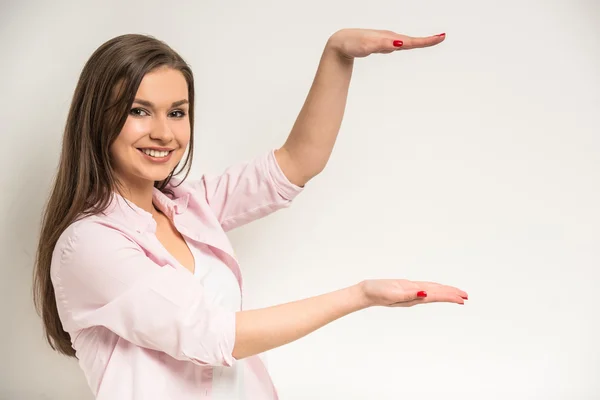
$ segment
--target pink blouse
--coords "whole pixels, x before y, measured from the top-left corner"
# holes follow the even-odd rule
[[[70,334],[73,347],[91,390],[98,400],[201,399],[215,399],[213,388],[215,373],[234,375],[243,380],[228,393],[227,399],[277,400],[277,394],[264,364],[258,355],[239,360],[232,356],[235,339],[235,308],[211,299],[224,297],[210,295],[202,281],[179,263],[162,245],[156,237],[156,222],[149,213],[115,193],[105,214],[86,217],[70,225],[59,238],[53,254],[51,272],[58,310],[64,329]],[[302,189],[289,181],[280,168],[273,150],[261,157],[229,168],[219,176],[203,176],[200,180],[173,187],[174,196],[170,197],[154,188],[153,202],[175,225],[195,254],[202,249],[209,249],[232,273],[239,286],[240,303],[236,310],[242,310],[242,275],[234,252],[225,232],[289,206]],[[222,290],[231,290],[231,286],[225,286]]]

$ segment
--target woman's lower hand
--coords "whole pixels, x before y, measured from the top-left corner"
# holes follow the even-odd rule
[[[370,306],[408,307],[424,303],[443,302],[460,304],[464,304],[464,300],[468,299],[467,293],[457,288],[432,282],[412,281],[401,279],[379,279],[375,280],[366,280],[361,282],[359,286],[366,302]]]

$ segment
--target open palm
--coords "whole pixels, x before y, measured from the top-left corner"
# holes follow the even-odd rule
[[[376,280],[366,280],[361,283],[363,292],[370,305],[379,306],[409,307],[415,305],[424,303],[443,302],[464,304],[464,300],[468,299],[468,294],[460,289],[454,287],[432,282],[414,281],[399,279],[378,279]]]

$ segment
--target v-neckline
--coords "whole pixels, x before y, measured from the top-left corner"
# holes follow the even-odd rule
[[[193,248],[186,238],[184,234],[179,231],[174,221],[159,208],[153,204],[153,206],[157,211],[161,219],[164,217],[167,223],[171,224],[175,231],[181,238],[185,246],[186,246],[192,257],[192,266],[193,270],[187,267],[180,262],[166,247],[158,237],[159,236],[155,234],[156,239],[163,249],[170,257],[172,259],[176,261],[179,266],[187,271],[193,275],[196,275],[196,268],[197,264],[196,255]],[[159,224],[156,217],[153,214],[152,217],[156,223],[157,229],[158,230]]]

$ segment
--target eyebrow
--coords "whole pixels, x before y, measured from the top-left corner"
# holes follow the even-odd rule
[[[136,99],[135,98],[134,103],[138,103],[145,106],[152,108],[154,108],[154,104],[151,102],[146,100],[140,99]],[[184,104],[189,104],[189,102],[187,99],[183,99],[172,103],[171,107],[177,107]]]

